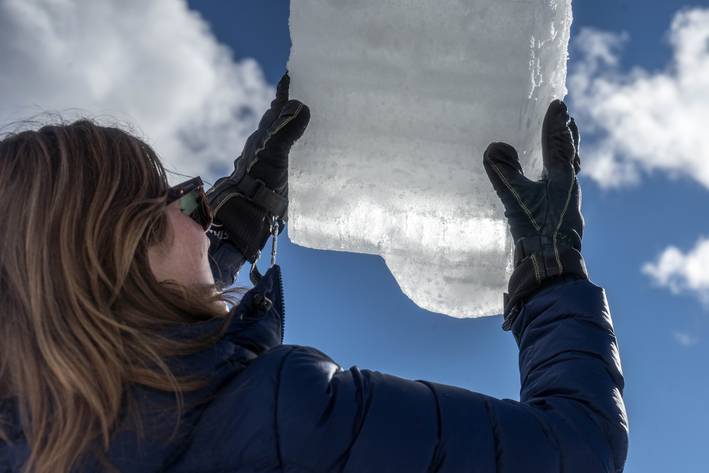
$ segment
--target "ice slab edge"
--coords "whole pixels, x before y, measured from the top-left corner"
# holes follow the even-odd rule
[[[502,297],[511,268],[512,245],[501,206],[482,168],[482,153],[491,141],[507,141],[518,149],[526,175],[537,179],[541,172],[540,135],[542,118],[551,99],[565,97],[567,51],[571,20],[571,0],[498,0],[378,1],[300,0],[291,3],[290,23],[292,46],[288,67],[292,78],[290,95],[311,106],[311,123],[303,138],[291,149],[289,173],[289,237],[294,243],[312,248],[381,254],[405,294],[424,309],[457,317],[474,317],[501,313]]]

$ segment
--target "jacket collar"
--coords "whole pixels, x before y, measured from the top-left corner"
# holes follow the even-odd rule
[[[231,320],[222,338],[214,345],[203,351],[171,360],[171,366],[176,374],[214,375],[216,366],[227,364],[232,367],[246,364],[263,353],[281,344],[283,339],[284,315],[284,303],[281,270],[277,264],[269,269],[258,283],[243,295],[239,303],[232,309]],[[206,323],[194,324],[181,327],[168,336],[179,338],[192,338],[216,329],[220,321],[213,320]]]
[[[234,313],[226,334],[215,345],[203,351],[169,363],[176,374],[196,374],[208,375],[211,379],[209,386],[199,392],[186,393],[185,400],[197,399],[204,394],[216,391],[221,384],[246,366],[249,362],[265,352],[281,344],[283,338],[284,304],[281,271],[279,265],[273,265],[265,274],[259,283],[247,292],[233,309]],[[114,434],[110,456],[113,463],[122,471],[145,472],[163,466],[179,453],[180,449],[160,442],[169,432],[162,432],[162,423],[146,414],[145,425],[158,429],[145,440],[148,445],[143,447],[146,455],[140,454],[133,431],[119,431]],[[0,444],[0,471],[6,468],[17,472],[28,456],[27,445],[20,428],[15,403],[8,401],[0,402],[0,412],[10,416],[7,420],[14,429],[10,432],[13,444]],[[172,395],[141,387],[134,387],[138,399],[146,402],[175,401]],[[194,336],[207,326],[198,327],[192,326],[172,333],[173,336],[184,337]],[[199,411],[190,411],[185,417],[196,416]]]
[[[259,283],[247,292],[242,298],[239,304],[233,309],[234,315],[225,337],[234,343],[249,349],[257,356],[283,343],[284,319],[285,306],[284,302],[282,276],[280,266],[275,265],[269,268]]]
[[[280,267],[274,264],[265,274],[259,282],[242,297],[240,302],[232,310],[232,318],[225,334],[216,344],[207,349],[183,358],[171,366],[176,374],[205,375],[209,378],[209,384],[202,389],[184,394],[185,404],[210,397],[259,355],[281,344],[283,336],[283,313],[284,307],[283,290]],[[136,439],[131,429],[118,434],[112,444],[111,458],[121,471],[143,472],[145,465],[151,466],[144,471],[163,470],[177,460],[186,447],[189,440],[190,425],[196,425],[204,406],[188,410],[184,415],[185,424],[178,437],[169,446],[159,442],[169,434],[165,426],[172,428],[172,423],[146,413],[143,421],[144,425],[152,425],[153,429],[143,441],[147,443],[144,451],[149,453],[142,457],[136,456]],[[174,398],[168,394],[137,388],[133,393],[147,405],[163,406],[165,402],[173,402]]]
[[[199,391],[184,393],[185,405],[210,397],[258,356],[282,343],[283,329],[283,290],[280,267],[274,264],[265,274],[259,283],[247,292],[233,310],[232,318],[224,336],[212,347],[184,358],[172,367],[176,374],[206,375],[210,380],[208,385]],[[137,455],[138,446],[132,429],[117,433],[112,442],[111,459],[120,471],[138,472],[164,470],[181,456],[188,446],[190,427],[197,424],[204,405],[184,412],[184,423],[179,435],[168,445],[160,441],[167,438],[173,425],[174,418],[162,419],[159,413],[151,414],[149,410],[143,413],[143,424],[153,426],[143,441],[145,455]],[[133,392],[146,405],[164,406],[166,402],[174,402],[174,395],[138,388]]]

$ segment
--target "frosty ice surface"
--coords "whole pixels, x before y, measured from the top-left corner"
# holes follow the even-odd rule
[[[473,317],[500,313],[513,247],[500,204],[482,168],[482,153],[491,141],[506,141],[518,148],[526,175],[538,179],[541,169],[540,141],[541,120],[551,99],[565,96],[567,50],[571,20],[571,0],[391,0],[300,0],[291,2],[290,22],[292,46],[288,68],[292,77],[291,96],[309,104],[312,114],[309,130],[291,151],[289,177],[289,235],[294,243],[315,248],[381,254],[404,292],[422,308],[458,317]]]

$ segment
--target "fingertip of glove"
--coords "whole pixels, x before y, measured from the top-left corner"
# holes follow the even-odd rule
[[[289,100],[283,108],[280,114],[280,117],[299,116],[297,117],[301,120],[309,121],[310,115],[310,110],[308,106],[297,100]]]
[[[483,154],[483,161],[495,161],[518,162],[518,157],[516,149],[512,146],[503,142],[492,142]]]
[[[546,113],[543,125],[543,131],[548,132],[554,130],[563,123],[563,125],[567,125],[570,120],[568,109],[565,103],[559,99],[555,99],[550,104]],[[548,126],[553,123],[552,129]]]
[[[302,107],[301,113],[308,118],[306,118],[308,121],[311,115],[310,108],[306,105],[301,103]]]
[[[287,71],[283,76],[282,76],[277,85],[276,92],[276,97],[282,99],[287,100],[288,98],[289,89],[290,77]]]
[[[553,99],[549,106],[549,111],[560,113],[563,113],[568,112],[567,106],[566,106],[565,102],[560,99]]]
[[[496,142],[491,142],[486,149],[483,154],[483,158],[484,160],[488,160],[492,158],[492,157],[500,147],[504,145],[504,143]]]

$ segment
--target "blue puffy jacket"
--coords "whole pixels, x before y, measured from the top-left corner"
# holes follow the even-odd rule
[[[186,410],[176,439],[166,442],[174,426],[154,410],[144,409],[147,432],[141,441],[129,427],[115,432],[108,458],[125,473],[262,472],[314,473],[327,472],[482,473],[503,472],[578,473],[621,472],[626,458],[628,425],[622,399],[623,381],[617,345],[604,291],[588,281],[567,281],[547,288],[529,300],[511,329],[520,347],[519,363],[521,378],[520,401],[501,400],[452,386],[423,381],[414,381],[354,367],[345,369],[316,348],[283,344],[284,308],[280,267],[273,266],[258,285],[245,294],[227,335],[210,350],[182,359],[175,369],[210,374],[212,381],[203,391],[186,396],[187,403],[206,396],[212,400]],[[28,451],[19,431],[13,444],[0,444],[0,472],[19,472]],[[174,398],[154,391],[137,389],[137,396],[147,406]],[[77,471],[100,471],[89,459]]]

